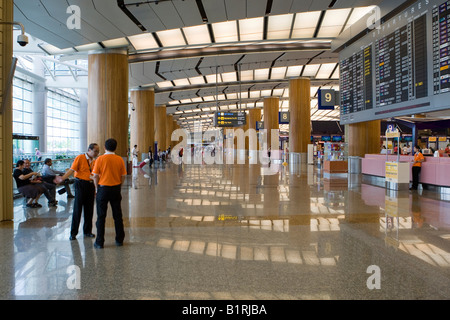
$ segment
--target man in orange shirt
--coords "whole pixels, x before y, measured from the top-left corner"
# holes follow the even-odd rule
[[[412,186],[409,190],[417,190],[419,182],[419,175],[421,171],[422,162],[426,161],[423,155],[420,151],[420,148],[417,144],[414,148],[414,157],[412,171],[412,175],[413,177],[412,182]]]
[[[61,177],[64,180],[74,173],[75,180],[75,199],[73,210],[70,240],[75,240],[78,233],[82,212],[84,208],[84,220],[83,231],[85,237],[96,237],[92,232],[92,225],[94,205],[95,195],[95,189],[92,177],[92,170],[94,166],[95,160],[99,152],[99,146],[95,143],[91,143],[88,148],[88,152],[78,155],[73,162],[71,168]]]
[[[117,141],[114,139],[108,139],[105,143],[106,152],[96,160],[93,172],[95,188],[97,193],[96,199],[97,205],[97,237],[93,247],[98,248],[103,248],[104,243],[105,223],[109,202],[111,205],[115,227],[116,235],[115,241],[117,246],[122,246],[125,237],[121,206],[121,186],[124,181],[127,174],[125,163],[122,158],[114,153],[117,147]]]

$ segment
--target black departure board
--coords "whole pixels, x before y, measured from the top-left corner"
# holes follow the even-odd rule
[[[403,102],[427,96],[427,65],[426,34],[425,30],[426,24],[426,16],[422,16],[375,42],[376,68],[376,106],[380,107]]]
[[[434,62],[433,67],[433,80],[434,94],[438,94],[448,92],[450,91],[450,78],[449,55],[450,25],[450,0],[437,7],[433,8],[432,15],[433,41],[433,58]]]
[[[216,127],[238,127],[242,126],[246,124],[246,113],[244,112],[215,112],[214,123]]]
[[[358,52],[347,59],[341,61],[340,68],[341,113],[348,114],[373,108],[372,93],[372,47],[369,46]]]
[[[395,15],[348,46],[344,45],[340,55],[340,60],[341,124],[345,124],[401,116],[406,116],[425,112],[450,109],[450,60],[449,56],[450,44],[450,1],[434,0],[418,0],[405,10]],[[343,44],[340,38],[339,43]]]

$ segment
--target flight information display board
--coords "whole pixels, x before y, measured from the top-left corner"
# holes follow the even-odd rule
[[[348,114],[373,108],[373,103],[372,98],[373,94],[372,89],[372,47],[369,46],[340,62],[340,73],[341,111],[342,114]]]
[[[215,112],[214,123],[215,127],[237,127],[244,126],[246,123],[246,113],[244,112]]]
[[[399,116],[405,116],[425,112],[450,109],[450,84],[449,44],[450,34],[450,1],[434,0],[419,0],[408,8],[344,49],[340,53],[341,124],[353,123]]]
[[[450,91],[450,77],[449,54],[450,26],[450,0],[433,9],[432,14],[433,27],[433,56],[434,58],[433,73],[434,94],[444,93]]]

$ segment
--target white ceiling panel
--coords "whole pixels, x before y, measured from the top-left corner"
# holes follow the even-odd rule
[[[225,4],[224,0],[207,0],[209,1],[204,1],[202,2],[207,16],[208,18],[208,22],[210,23],[226,21],[227,19]]]
[[[187,61],[186,59],[179,59],[177,60],[173,60],[172,67],[171,65],[171,70],[172,72],[177,71],[184,70],[188,67],[186,67]]]
[[[246,1],[244,0],[224,0],[225,2],[225,7],[227,15],[227,20],[237,20],[246,18]]]
[[[70,15],[66,11],[68,6],[67,2],[58,0],[41,0],[41,2],[50,16],[61,24],[59,29],[64,32],[65,30],[70,31],[67,27],[67,19]],[[89,10],[80,13],[81,23],[81,29],[77,30],[77,29],[72,30],[80,34],[90,42],[98,42],[103,40],[108,39],[108,36],[92,26],[85,18],[92,17],[88,11],[94,11],[93,9]]]
[[[244,58],[239,62],[243,64],[258,63],[261,61],[266,61],[271,63],[271,62],[277,58],[280,54],[279,52],[274,52],[276,53],[265,53],[261,54],[261,53],[250,54],[246,54]]]
[[[50,33],[55,33],[66,39],[70,39],[70,43],[71,42],[77,45],[82,44],[87,44],[92,42],[91,40],[85,37],[76,30],[69,30],[66,25],[66,21],[62,22],[56,19],[49,14],[44,6],[40,3],[34,1],[30,2],[29,0],[16,0],[15,4],[22,12],[25,17],[35,23],[39,25]],[[25,28],[27,28],[27,22],[24,22]],[[45,35],[42,40],[46,40]],[[64,8],[64,14],[67,7]],[[30,26],[30,31],[32,30],[32,26]]]
[[[346,8],[350,8],[354,7],[356,0],[339,0],[334,4],[333,9]]]
[[[182,1],[173,1],[173,4],[178,12],[183,22],[184,26],[190,26],[201,25],[203,22],[195,0],[186,0]]]
[[[247,8],[247,18],[251,18],[264,16],[265,14],[266,7],[267,1],[259,0],[246,0]],[[244,2],[243,0],[240,1]]]
[[[148,84],[153,82],[152,79],[147,78],[144,74],[144,63],[136,63],[134,64],[130,64],[129,71],[129,76],[139,81],[141,85],[143,85]]]
[[[186,73],[183,71],[179,71],[175,70],[168,73],[164,74],[168,80],[182,79],[186,79],[187,77]]]
[[[138,7],[134,6],[128,6],[127,8],[136,18],[147,30],[147,31],[152,32],[166,29],[165,24],[161,21],[159,17],[152,9],[147,3]],[[124,14],[125,18],[127,16]]]
[[[174,60],[168,60],[164,61],[161,61],[159,65],[159,73],[164,73],[171,72],[172,70],[172,66],[174,62]]]
[[[143,63],[144,75],[153,82],[161,81],[162,79],[158,76],[155,74],[156,62],[152,62],[154,61],[150,62],[145,62]]]
[[[109,20],[110,24],[114,25],[118,29],[125,35],[132,35],[140,33],[141,31],[138,26],[129,19],[124,19],[124,14],[122,10],[116,5],[111,5],[110,1],[100,0],[91,0],[95,8],[100,15],[104,16],[105,19]]]
[[[311,4],[308,11],[311,11],[324,10],[328,9],[329,3],[330,5],[331,0],[313,0]]]
[[[301,12],[310,11],[310,7],[313,1],[315,2],[318,0],[293,0],[290,12],[293,13]]]
[[[153,4],[153,3],[149,5],[157,15],[161,21],[167,29],[179,28],[183,28],[184,24],[178,12],[172,2],[171,0],[166,2],[161,2],[157,4]]]
[[[95,7],[93,2],[89,1],[79,0],[68,0],[70,5],[76,5],[83,8],[83,12],[81,13],[82,25],[82,31],[87,25],[92,26],[107,37],[100,40],[119,38],[127,35],[119,29],[115,24],[113,24],[97,11]],[[66,20],[68,15],[66,12],[65,18]]]
[[[289,13],[291,9],[293,2],[293,0],[273,0],[271,11],[271,15],[273,15]]]
[[[56,33],[53,33],[43,27],[39,24],[37,24],[32,21],[27,19],[16,6],[14,9],[14,16],[15,20],[22,22],[25,26],[26,32],[40,39],[46,39],[46,42],[55,46],[59,48],[67,48],[73,46],[74,44],[73,42],[69,42],[66,38]]]

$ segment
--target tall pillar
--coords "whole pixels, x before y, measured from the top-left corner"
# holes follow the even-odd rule
[[[174,131],[181,128],[180,127],[180,126],[176,120],[173,120],[172,126],[173,130]],[[180,144],[180,142],[182,138],[180,137],[178,140],[174,141],[172,141],[172,150],[179,142]]]
[[[375,121],[364,122],[346,125],[346,141],[348,144],[348,155],[351,156],[364,157],[365,154],[378,154],[380,151],[381,122],[380,120],[379,120],[373,120]]]
[[[128,141],[128,66],[127,51],[116,49],[114,50],[105,50],[101,52],[90,54],[88,58],[89,69],[88,82],[89,97],[88,98],[88,139],[89,143],[98,143],[100,147],[100,152],[104,153],[104,142],[109,138],[114,138],[118,142],[116,154],[122,157],[127,157]]]
[[[173,124],[173,115],[170,115],[170,114],[166,116],[166,148],[171,147],[171,151],[172,150],[174,145],[173,144],[171,140],[171,136],[174,129]]]
[[[246,116],[246,123],[242,128],[245,134],[248,131],[249,127],[249,115],[247,111]],[[248,154],[249,146],[249,139],[245,138],[245,150],[246,154]]]
[[[264,99],[264,116],[263,114],[264,120],[264,129],[266,129],[267,135],[267,148],[271,147],[271,130],[274,129],[279,129],[279,123],[278,119],[279,109],[279,97],[269,97]]]
[[[259,109],[249,109],[248,112],[248,129],[251,129],[256,131],[257,127],[256,126],[256,122],[260,122],[261,120],[261,109],[257,108]],[[257,153],[258,147],[258,139],[256,139],[257,141],[250,141],[253,135],[249,135],[249,157],[248,155],[249,160],[249,164],[256,164],[258,158]]]
[[[45,84],[45,69],[39,58],[33,59],[33,73],[43,79],[41,81],[35,78],[33,85],[33,93],[32,116],[33,122],[31,135],[39,137],[39,150],[45,154],[48,150],[47,151],[46,127],[47,123],[46,118],[47,96],[47,92]]]
[[[166,106],[156,106],[155,109],[155,140],[158,144],[158,148],[162,151],[167,149],[166,142],[166,121],[167,123],[166,114]],[[155,150],[156,153],[159,150]]]
[[[132,90],[130,96],[131,101],[134,107],[131,112],[130,121],[130,146],[137,145],[141,154],[147,154],[150,146],[154,149],[155,133],[154,121],[155,95],[153,88],[142,89]],[[141,159],[141,155],[138,156],[139,162]]]
[[[88,140],[87,132],[88,130],[87,122],[88,112],[88,89],[80,89],[80,124],[79,122],[80,137],[79,150],[76,151],[82,152],[85,151],[90,143]]]
[[[289,110],[290,114],[289,135],[289,152],[290,158],[289,160],[291,164],[300,162],[305,163],[307,162],[307,148],[310,141],[311,134],[310,99],[310,78],[299,78],[297,79],[293,79],[289,81]]]
[[[0,221],[7,220],[12,220],[14,216],[13,203],[13,179],[12,175],[13,161],[12,152],[13,148],[12,143],[12,85],[9,89],[9,96],[7,101],[3,101],[5,94],[4,90],[9,73],[11,68],[13,52],[13,34],[11,25],[0,25],[0,61],[1,65],[0,72],[0,107],[4,104],[5,108],[0,115]],[[1,21],[13,21],[13,1],[5,0],[0,0],[0,15]],[[3,241],[0,246],[4,246]]]

